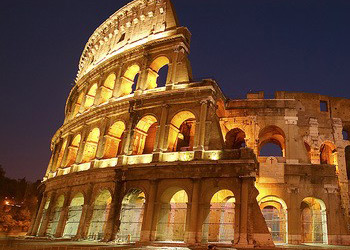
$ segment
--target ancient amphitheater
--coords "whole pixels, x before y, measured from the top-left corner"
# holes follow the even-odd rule
[[[280,243],[298,244],[313,243],[344,245],[350,244],[348,179],[350,172],[350,100],[306,93],[276,92],[274,99],[264,99],[264,92],[249,93],[246,99],[233,100],[225,97],[217,83],[210,79],[193,81],[189,59],[191,34],[187,28],[180,27],[171,0],[135,0],[120,9],[97,28],[86,44],[80,60],[76,83],[67,99],[64,123],[53,137],[51,145],[52,156],[41,187],[42,195],[36,216],[28,234],[39,237],[82,239],[93,241],[110,241],[118,243],[190,245],[214,243],[239,247],[265,247]],[[160,77],[166,71],[166,77]]]

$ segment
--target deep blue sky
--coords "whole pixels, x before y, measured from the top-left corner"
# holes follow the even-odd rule
[[[213,1],[201,0],[173,0],[181,23],[192,31],[191,61],[195,78],[214,76],[228,97],[242,97],[249,90],[264,90],[270,93],[277,90],[314,92],[336,96],[350,98],[350,0],[218,0]],[[76,74],[78,61],[83,48],[89,37],[100,24],[128,1],[106,0],[8,0],[2,2],[0,10],[0,79],[1,83],[0,102],[0,161],[10,177],[20,178],[25,177],[31,180],[43,177],[50,155],[49,146],[51,137],[63,121],[64,105]]]

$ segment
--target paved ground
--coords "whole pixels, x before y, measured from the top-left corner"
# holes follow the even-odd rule
[[[6,239],[2,238],[0,241],[0,250],[124,250],[124,249],[141,250],[203,250],[207,248],[199,247],[190,248],[178,246],[174,247],[174,246],[163,247],[157,246],[143,246],[143,247],[132,245],[117,245],[110,243],[99,243],[83,242],[57,241],[52,241],[36,239],[24,239],[14,238]],[[315,244],[313,245],[289,245],[277,246],[275,250],[350,250],[350,246],[342,246],[320,245]],[[236,249],[234,248],[224,248],[222,247],[217,249],[227,250]]]

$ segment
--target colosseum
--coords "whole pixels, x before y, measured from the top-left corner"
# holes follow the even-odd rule
[[[134,0],[110,16],[90,37],[80,59],[77,77],[66,103],[64,123],[54,135],[51,144],[52,155],[41,186],[42,191],[37,212],[28,234],[35,237],[111,242],[117,244],[204,246],[213,242],[218,245],[239,247],[273,247],[277,244],[298,244],[311,243],[341,245],[350,245],[350,232],[348,179],[350,175],[350,100],[308,93],[276,92],[274,99],[265,99],[263,92],[249,93],[245,99],[228,99],[214,79],[193,80],[189,59],[191,34],[187,28],[179,25],[171,0]]]

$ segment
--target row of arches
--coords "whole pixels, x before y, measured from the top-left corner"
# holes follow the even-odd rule
[[[150,154],[155,150],[157,134],[159,129],[159,123],[156,117],[152,115],[146,115],[139,120],[133,130],[133,134],[131,142],[131,150],[128,152],[129,145],[126,145],[126,124],[122,121],[117,121],[107,128],[103,136],[101,133],[101,129],[97,127],[91,129],[86,138],[85,142],[82,143],[82,134],[76,134],[69,144],[65,138],[58,151],[56,163],[53,163],[52,172],[61,166],[68,167],[76,163],[86,163],[96,158],[98,148],[101,147],[103,151],[99,157],[103,159],[107,159],[116,157],[122,154],[129,154],[133,155]],[[170,120],[167,144],[167,151],[171,152],[186,151],[193,151],[196,125],[196,117],[192,112],[186,111],[180,111]],[[80,151],[81,151],[81,159],[77,159]]]
[[[115,73],[111,73],[103,80],[101,84],[95,83],[90,86],[86,92],[81,91],[71,105],[71,118],[75,117],[77,114],[89,109],[94,105],[100,105],[106,103],[113,97],[118,98],[128,95],[139,89],[144,90],[154,89],[155,88],[165,86],[168,78],[168,71],[170,60],[165,56],[160,56],[153,61],[146,70],[142,70],[139,64],[133,64],[128,66],[120,75],[120,76]],[[145,76],[141,79],[141,75]]]
[[[187,228],[189,212],[188,205],[189,200],[186,191],[180,188],[174,187],[165,191],[160,200],[161,204],[158,214],[156,232],[156,241],[184,242]],[[231,244],[234,239],[235,229],[235,196],[231,190],[223,189],[216,192],[211,198],[202,227],[202,243],[224,243]],[[120,225],[115,237],[116,241],[120,243],[127,243],[140,241],[146,203],[146,194],[140,189],[132,189],[123,197],[119,217]],[[328,244],[326,206],[322,200],[312,197],[307,197],[300,204],[301,235],[302,243],[317,243]],[[266,196],[259,201],[259,205],[274,242],[278,244],[288,243],[288,211],[286,203],[281,199],[275,196]],[[111,212],[112,197],[110,191],[102,190],[91,205],[92,212],[89,221],[85,221],[88,226],[86,239],[91,240],[102,240],[105,236],[108,218]],[[75,237],[81,225],[81,221],[85,201],[82,193],[77,193],[70,202],[62,236],[68,238]],[[49,221],[45,231],[48,236],[55,236],[62,211],[65,197],[61,194],[56,200],[51,213],[47,215],[50,199],[46,203],[42,217],[49,216]]]

